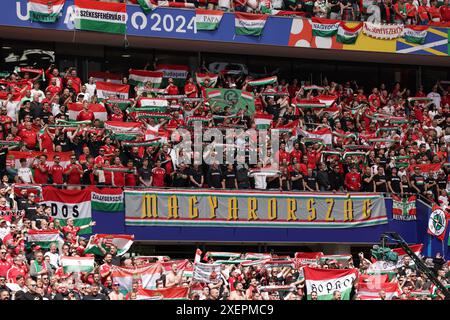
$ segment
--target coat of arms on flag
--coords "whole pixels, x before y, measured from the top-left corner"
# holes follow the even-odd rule
[[[440,240],[443,241],[444,239],[448,224],[447,220],[448,218],[447,213],[440,207],[436,205],[432,208],[428,224],[428,234],[429,234],[436,237]]]
[[[398,220],[407,221],[416,220],[416,196],[411,196],[408,198],[400,198],[400,197],[396,195],[392,195],[393,203],[393,219]]]

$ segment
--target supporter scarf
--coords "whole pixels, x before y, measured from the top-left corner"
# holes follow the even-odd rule
[[[132,147],[143,147],[154,146],[158,146],[162,143],[157,140],[160,140],[160,138],[156,138],[154,139],[147,140],[145,141],[127,142],[123,142],[122,144],[123,146]]]
[[[24,67],[15,67],[14,72],[19,73],[34,73],[39,75],[42,76],[42,81],[45,81],[45,73],[43,70],[43,69],[23,68]]]
[[[21,146],[22,142],[20,141],[12,141],[0,140],[0,146],[13,146],[17,147]]]

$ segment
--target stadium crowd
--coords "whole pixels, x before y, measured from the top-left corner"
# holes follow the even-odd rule
[[[443,1],[431,0],[233,0],[188,0],[184,1],[154,1],[154,5],[161,4],[164,6],[170,6],[192,8],[202,8],[211,10],[215,10],[272,14],[279,14],[280,11],[294,15],[308,17],[327,18],[348,21],[366,21],[378,23],[384,23],[411,24],[424,25],[436,23],[446,23],[450,22],[450,9],[448,0]],[[128,0],[127,3],[132,4],[138,4],[138,0]],[[111,0],[108,2],[123,2],[123,0]]]

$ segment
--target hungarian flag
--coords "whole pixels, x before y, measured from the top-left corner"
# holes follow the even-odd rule
[[[92,188],[91,198],[92,210],[96,211],[113,212],[124,211],[123,198],[123,193],[122,189],[118,188]]]
[[[265,130],[269,129],[272,123],[273,117],[273,115],[260,113],[257,113],[254,118],[256,126],[256,129],[261,130]]]
[[[408,198],[400,198],[400,197],[396,195],[392,195],[393,203],[393,219],[407,221],[416,220],[416,196],[411,196]]]
[[[427,33],[428,26],[405,25],[403,33],[403,38],[408,42],[416,44],[424,44]]]
[[[320,258],[321,257],[324,255],[323,252],[296,252],[295,254],[295,258],[300,266],[303,266],[312,264],[316,264]]]
[[[268,259],[272,259],[272,255],[269,253],[246,253],[244,257],[245,260],[257,260]]]
[[[441,241],[443,241],[445,237],[447,228],[448,226],[448,216],[446,212],[440,207],[436,205],[435,204],[432,208],[432,210],[428,223],[428,234],[429,234],[436,237]]]
[[[141,128],[142,124],[138,122],[132,122],[110,121],[106,121],[104,124],[105,129],[109,130],[116,134],[118,133],[133,134],[138,134],[142,132]]]
[[[148,13],[157,7],[157,4],[150,0],[137,0],[144,13]]]
[[[332,143],[332,131],[328,128],[324,128],[312,131],[308,131],[300,128],[297,128],[297,135],[300,135],[306,138],[318,139],[322,140],[324,144],[328,144],[328,145]]]
[[[369,275],[378,275],[376,276],[383,275],[387,275],[390,282],[397,274],[397,265],[393,263],[382,261],[376,261],[370,265],[367,271],[368,276]]]
[[[221,265],[219,264],[206,264],[199,262],[194,264],[193,281],[197,281],[203,283],[216,283],[220,280],[221,276]]]
[[[93,31],[120,34],[125,34],[126,28],[126,3],[119,3],[105,2],[86,0],[74,0],[75,8],[75,15],[74,20],[75,28],[79,30]]]
[[[441,163],[436,163],[432,164],[414,164],[413,167],[414,168],[418,167],[422,173],[436,172],[440,170],[442,165]]]
[[[81,272],[92,272],[94,269],[94,264],[95,262],[94,257],[80,257],[62,256],[60,259],[60,263],[63,268],[64,273]]]
[[[93,112],[96,120],[97,119],[98,119],[102,121],[106,121],[107,119],[107,112],[105,107],[101,104],[96,104],[93,103],[89,104],[89,110]],[[68,109],[69,119],[72,120],[76,120],[78,115],[83,109],[83,104],[81,103],[69,103],[68,105]]]
[[[326,108],[327,106],[326,104],[316,99],[301,99],[297,101],[296,106],[296,107],[305,109],[316,108]]]
[[[156,282],[161,276],[163,271],[160,263],[153,263],[138,267],[122,267],[112,266],[112,278],[113,282],[118,282],[121,290],[126,292],[130,292],[132,288],[133,281],[137,281],[141,288],[148,289],[156,289]]]
[[[165,1],[164,1],[158,1],[158,7],[163,7],[182,8],[195,8],[195,4],[194,3],[184,2]]]
[[[134,110],[132,111],[139,112],[145,111],[158,112],[166,112],[169,105],[168,106],[168,102],[166,99],[158,98],[140,98],[139,101],[141,108],[132,109]]]
[[[311,18],[312,22],[312,35],[314,36],[327,37],[331,37],[337,34],[338,29],[341,24],[341,21],[337,20],[328,19],[313,17]]]
[[[95,71],[91,71],[88,75],[93,78],[95,82],[108,82],[117,84],[121,84],[122,82],[122,77],[120,74],[116,74],[107,72]]]
[[[91,236],[89,242],[86,247],[85,253],[91,253],[96,255],[103,256],[104,255],[103,251],[99,248],[100,246],[107,252],[109,252],[112,245],[114,245],[117,249],[117,255],[120,256],[126,253],[129,249],[133,243],[134,235],[110,234],[96,234]]]
[[[33,21],[48,23],[54,23],[58,18],[65,4],[65,0],[28,0],[30,16],[30,20]]]
[[[347,44],[354,44],[356,41],[362,29],[363,25],[363,23],[359,23],[359,24],[353,27],[348,27],[343,21],[339,26],[337,33],[336,40],[337,42]]]
[[[358,283],[358,288],[357,292],[362,300],[381,300],[379,295],[381,291],[384,291],[386,295],[386,300],[391,300],[395,297],[398,297],[401,291],[397,282],[381,282],[377,283],[373,282],[369,283],[362,283]]]
[[[208,87],[214,87],[216,84],[218,79],[218,75],[217,74],[207,73],[209,74],[200,73],[196,73],[196,78],[197,84],[201,86],[206,87],[205,80],[207,79],[209,80],[209,84]]]
[[[253,93],[245,91],[242,91],[241,94],[242,99],[243,99],[247,101],[253,101],[254,99]]]
[[[276,82],[277,82],[277,76],[270,76],[272,77],[268,77],[255,80],[252,80],[248,82],[249,85],[254,87],[255,86],[260,86],[265,85],[272,84]]]
[[[29,246],[33,243],[40,246],[45,249],[46,249],[50,248],[51,244],[55,243],[59,246],[59,243],[63,241],[60,235],[59,230],[53,229],[55,230],[37,230],[29,229],[26,235],[26,240],[27,246]]]
[[[407,256],[406,252],[401,248],[396,248],[391,250],[393,251],[391,252],[397,253],[398,257],[397,267],[403,265],[403,258]],[[409,248],[412,251],[418,256],[420,257],[420,255],[423,249],[423,244],[416,244],[414,245],[410,245]]]
[[[190,287],[175,286],[174,287],[158,289],[151,290],[143,289],[139,289],[137,293],[137,300],[161,300],[159,299],[168,300],[183,300],[187,299],[188,294]]]
[[[60,222],[61,226],[65,226],[67,218],[74,218],[74,226],[85,226],[92,222],[91,207],[91,193],[90,189],[78,190],[70,190],[58,189],[51,186],[45,186],[43,189],[43,198],[41,203],[43,203],[51,207],[51,216]],[[79,234],[88,234],[92,232],[91,227],[80,230]]]
[[[70,157],[72,154],[72,152],[52,152],[30,151],[8,151],[7,158],[7,167],[9,168],[20,169],[20,159],[23,158],[27,160],[27,166],[31,166],[34,160],[38,157],[42,155],[47,155],[47,165],[52,166],[54,163],[53,159],[55,155],[60,156],[60,165],[65,168],[70,162]]]
[[[243,35],[260,36],[262,33],[269,15],[259,14],[243,13],[235,12],[235,31],[236,35]]]
[[[196,9],[195,21],[197,30],[214,30],[218,29],[220,23],[224,13],[223,11],[216,10]]]
[[[168,78],[172,78],[174,82],[173,82],[176,86],[180,87],[184,86],[189,70],[189,66],[179,65],[157,65],[156,67],[156,71],[158,72],[162,72],[163,74],[163,79],[161,84],[162,88],[168,85]]]
[[[205,262],[206,261],[210,258],[223,258],[236,259],[240,258],[241,254],[240,253],[230,252],[207,252],[204,258]]]
[[[348,265],[352,258],[352,255],[350,254],[346,255],[323,255],[319,257],[319,259],[321,263],[325,263],[327,261],[336,261],[338,265]]]
[[[358,275],[358,269],[319,269],[306,266],[303,270],[304,274],[307,295],[307,299],[311,301],[311,293],[316,291],[318,300],[332,300],[333,292],[338,290],[341,294],[341,300],[349,300],[351,291],[353,287],[353,283]]]
[[[102,101],[109,104],[118,106],[122,111],[124,111],[129,107],[131,106],[132,102],[130,99],[120,99],[114,98],[110,99],[107,99]]]
[[[128,85],[111,83],[101,82],[97,82],[96,85],[97,95],[99,99],[100,100],[114,98],[124,99],[128,99],[129,97],[129,90],[130,86]]]
[[[155,88],[159,88],[161,84],[164,73],[160,72],[141,70],[130,69],[129,72],[129,80],[131,84],[136,85],[140,85],[145,84],[149,82],[152,83],[153,87]]]
[[[337,97],[332,95],[322,95],[322,94],[316,97],[316,98],[321,104],[325,104],[326,109],[327,108],[331,107],[334,103]]]

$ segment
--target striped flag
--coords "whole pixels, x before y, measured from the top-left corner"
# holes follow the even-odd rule
[[[93,188],[92,191],[91,196],[92,210],[96,211],[115,212],[122,211],[124,210],[123,201],[123,193],[122,189],[118,188],[103,188],[101,189],[97,188]]]
[[[256,128],[259,130],[267,130],[271,125],[273,119],[273,115],[267,114],[257,113],[254,118],[255,120]]]
[[[88,73],[89,77],[93,77],[95,82],[108,82],[117,84],[121,84],[122,82],[122,77],[120,74],[116,74],[107,72],[96,71],[92,71]]]
[[[359,282],[358,285],[358,295],[364,297],[364,300],[380,300],[380,291],[384,291],[386,295],[386,300],[391,300],[395,297],[398,297],[400,293],[401,293],[397,282],[390,282],[368,283],[363,283]]]
[[[324,255],[323,252],[296,252],[295,255],[295,259],[297,259],[300,266],[301,265],[305,265],[316,264],[320,258],[321,257]]]
[[[277,82],[277,76],[271,76],[273,77],[268,77],[255,80],[250,81],[247,83],[251,86],[260,86],[265,85],[272,84],[276,82]]]
[[[48,23],[54,23],[58,18],[65,4],[65,0],[28,0],[29,9],[30,13],[30,20],[39,22]]]
[[[196,9],[195,21],[197,30],[214,30],[218,29],[220,23],[224,13],[223,11],[217,10]]]
[[[168,106],[168,102],[166,99],[158,98],[140,98],[139,101],[141,108],[136,108],[132,110],[134,111],[139,112],[141,111],[162,112],[166,112],[169,105]]]
[[[81,257],[61,256],[60,261],[61,265],[63,268],[64,273],[81,272],[92,272],[94,269],[94,264],[95,262],[94,257]]]
[[[321,101],[309,99],[302,99],[297,101],[296,106],[299,108],[308,108],[306,109],[313,108],[326,108],[327,106],[326,104],[321,102]]]
[[[156,282],[161,276],[163,272],[162,267],[160,263],[152,263],[143,266],[137,267],[120,267],[114,266],[112,269],[112,276],[113,282],[118,282],[121,289],[126,292],[130,292],[132,288],[133,281],[137,281],[143,289],[156,289]]]
[[[336,99],[336,96],[328,95],[320,95],[315,98],[322,104],[326,104],[324,105],[328,108],[331,107],[334,103]]]
[[[112,244],[117,248],[117,255],[120,256],[126,253],[129,249],[133,243],[134,235],[110,234],[96,234],[91,236],[89,242],[86,247],[85,253],[91,253],[97,255],[104,256],[103,251],[98,247],[100,246],[107,252],[109,252]]]
[[[207,73],[209,74],[200,73],[196,73],[196,80],[199,85],[206,87],[205,82],[206,78],[207,79],[209,80],[209,84],[208,87],[214,87],[216,84],[218,79],[218,75],[217,74]]]
[[[107,119],[107,112],[105,107],[101,104],[96,104],[93,103],[89,104],[89,110],[93,112],[96,120],[97,119],[98,119],[102,121],[106,121]],[[69,119],[72,120],[76,120],[78,115],[83,109],[83,104],[81,103],[69,103],[68,105],[68,109]]]
[[[222,95],[222,91],[220,90],[210,90],[212,91],[208,91],[207,94],[208,98],[212,99],[220,97]]]
[[[112,98],[127,99],[129,98],[129,90],[130,86],[128,85],[111,83],[101,82],[97,82],[96,85],[97,95],[99,99],[100,100]]]
[[[116,133],[137,134],[142,132],[141,128],[142,124],[138,122],[131,122],[111,121],[106,121],[104,124],[105,129],[110,130],[114,133]]]
[[[363,23],[359,23],[359,24],[353,27],[348,27],[343,21],[339,26],[337,33],[336,40],[337,42],[347,44],[354,44],[356,41],[362,29],[363,25]]]
[[[313,17],[311,18],[312,26],[312,35],[314,36],[327,37],[331,37],[337,34],[338,29],[341,23],[341,21],[337,20],[328,19]]]
[[[140,6],[144,13],[148,13],[154,9],[157,8],[157,4],[150,0],[137,0]]]
[[[85,0],[75,0],[75,15],[74,20],[75,28],[79,30],[93,31],[120,34],[125,34],[126,28],[126,3],[116,3]]]
[[[174,287],[158,289],[151,290],[143,289],[139,289],[137,293],[137,300],[161,300],[159,299],[168,300],[183,300],[187,299],[188,294],[189,290],[189,287],[175,286]]]
[[[235,31],[236,35],[243,35],[260,36],[262,33],[269,15],[262,14],[258,14],[244,13],[235,12]]]
[[[10,150],[7,155],[7,167],[16,169],[20,169],[20,159],[23,158],[27,160],[27,164],[29,167],[37,156],[46,155],[48,159],[46,164],[51,167],[54,163],[53,159],[55,155],[60,156],[60,166],[66,167],[70,162],[70,157],[73,152],[50,152],[28,151],[14,151]]]
[[[253,93],[251,92],[242,91],[241,93],[241,97],[245,100],[249,101],[253,101],[254,99]]]
[[[406,25],[405,24],[403,35],[403,37],[407,42],[417,44],[424,44],[427,33],[428,26],[427,26]]]
[[[401,198],[396,195],[392,195],[393,203],[393,219],[407,221],[416,220],[416,196],[411,196],[407,198]]]
[[[50,247],[50,245],[54,243],[58,244],[59,242],[63,241],[60,235],[59,230],[56,229],[52,230],[37,230],[29,229],[26,236],[26,240],[27,246],[31,245],[33,243],[40,246],[45,249],[51,248]]]
[[[350,294],[352,290],[354,281],[358,275],[358,269],[324,269],[312,268],[307,266],[303,268],[307,295],[307,299],[311,301],[311,293],[316,291],[318,300],[332,300],[333,292],[338,290],[341,294],[341,300],[350,300]]]
[[[91,203],[91,193],[90,189],[76,190],[65,190],[58,189],[51,186],[43,187],[43,199],[41,203],[43,203],[52,208],[52,217],[53,217],[60,222],[61,226],[65,226],[68,218],[74,218],[74,226],[85,226],[92,222]],[[79,234],[87,234],[93,232],[90,227],[81,230]]]
[[[235,259],[240,258],[241,254],[240,253],[230,252],[207,252],[204,258],[205,262],[206,261],[210,258],[231,258]]]
[[[216,283],[220,280],[221,274],[221,265],[219,264],[207,264],[198,262],[194,264],[193,281],[197,281],[203,283]]]
[[[153,87],[155,88],[159,88],[161,84],[163,76],[163,72],[148,71],[144,70],[140,70],[130,69],[129,72],[129,79],[131,84],[136,85],[140,85],[145,84],[149,82],[152,83]]]
[[[331,144],[332,142],[332,131],[328,128],[324,128],[312,131],[307,131],[300,128],[297,128],[297,135],[301,135],[307,138],[319,139],[323,141],[324,144]]]
[[[168,83],[168,78],[172,78],[174,82],[174,85],[180,87],[184,86],[189,70],[189,66],[179,65],[157,65],[155,69],[159,72],[163,72],[163,80],[161,86],[165,87]]]
[[[397,253],[398,257],[398,261],[397,265],[399,266],[403,265],[403,260],[407,255],[405,251],[401,248],[396,248],[391,250],[393,251],[391,252]],[[414,245],[410,245],[409,248],[410,249],[418,256],[420,257],[421,253],[423,249],[423,244],[416,244]]]

